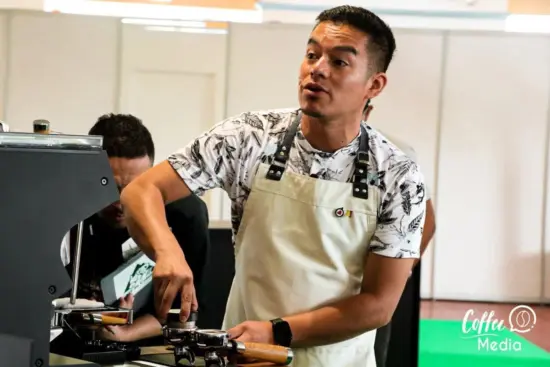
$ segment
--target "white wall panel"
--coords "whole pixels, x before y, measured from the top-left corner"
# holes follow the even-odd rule
[[[298,86],[299,68],[305,54],[307,40],[312,27],[305,25],[273,24],[232,24],[230,28],[228,48],[229,52],[227,106],[227,115],[232,116],[247,111],[263,109],[284,108],[298,105]]]
[[[53,130],[68,133],[86,133],[100,115],[113,110],[115,103],[118,30],[117,21],[110,18],[74,16],[28,12],[14,12],[10,18],[7,93],[6,120],[15,130],[32,131],[32,120],[39,118],[50,120]]]
[[[436,176],[438,130],[444,44],[444,36],[443,32],[396,30],[395,35],[397,47],[394,59],[388,71],[388,85],[381,95],[372,101],[374,108],[369,119],[371,124],[389,136],[390,140],[394,137],[411,146],[417,153],[418,161],[430,191],[433,205],[437,203]],[[435,244],[431,242],[423,257],[422,268],[421,297],[426,298],[432,297],[432,259]]]
[[[152,31],[143,26],[131,25],[123,25],[123,44],[121,66],[120,112],[131,113],[142,119],[145,125],[151,130],[157,151],[156,162],[160,162],[173,152],[185,146],[203,132],[211,128],[214,124],[223,119],[225,107],[226,35],[220,34],[195,34],[189,33]],[[216,221],[229,218],[223,218],[223,204],[226,194],[220,190],[214,190],[203,197],[208,204],[211,220]]]
[[[444,102],[439,163],[438,196],[438,231],[436,235],[434,297],[449,299],[518,302],[539,301],[541,294],[541,246],[545,157],[550,71],[550,47],[548,37],[501,34],[453,33],[449,40],[443,98]]]

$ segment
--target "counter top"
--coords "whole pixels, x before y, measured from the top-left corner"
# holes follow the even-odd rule
[[[214,220],[209,222],[209,228],[212,229],[232,229],[232,225],[231,221],[227,220]]]
[[[141,360],[129,361],[122,364],[102,365],[102,367],[168,367],[175,366],[172,352],[168,346],[156,346],[154,347],[141,347]],[[54,354],[50,354],[50,366],[55,367],[90,367],[89,362],[79,360]],[[276,365],[269,363],[249,363],[247,364],[239,365],[236,367],[277,367]],[[195,365],[197,367],[201,367],[205,365],[201,358],[197,358]]]

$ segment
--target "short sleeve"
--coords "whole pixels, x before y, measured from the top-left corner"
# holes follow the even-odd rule
[[[386,175],[387,189],[382,193],[380,209],[379,210],[377,227],[370,245],[370,251],[378,255],[397,258],[419,258],[426,204],[424,178],[417,166],[411,159],[406,159],[389,169]]]
[[[196,138],[185,147],[169,156],[168,161],[194,194],[200,196],[210,189],[221,188],[228,192],[235,182],[237,174],[236,169],[244,136],[243,130],[243,119],[241,115],[223,121],[215,125],[212,129]]]
[[[413,147],[410,146],[406,144],[400,142],[398,143],[394,142],[399,148],[401,150],[410,158],[413,162],[418,163],[418,160],[416,152]],[[430,188],[426,185],[425,188],[425,201],[427,201],[431,199],[431,192]]]

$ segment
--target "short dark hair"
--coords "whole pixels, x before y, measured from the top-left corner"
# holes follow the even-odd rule
[[[337,24],[345,24],[353,27],[365,33],[369,36],[369,40],[367,44],[367,51],[372,61],[372,69],[376,72],[386,72],[392,60],[396,47],[396,43],[393,33],[388,25],[376,15],[370,11],[361,7],[345,5],[325,10],[319,14],[316,20],[316,26],[323,22],[331,22]]]
[[[108,157],[117,157],[131,159],[147,156],[154,161],[155,149],[151,134],[139,118],[129,114],[111,114],[102,115],[90,130],[88,135],[97,135],[103,137],[103,149],[106,150]]]

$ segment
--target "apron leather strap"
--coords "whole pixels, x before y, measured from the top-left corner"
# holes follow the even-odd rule
[[[295,119],[285,135],[283,142],[279,145],[275,154],[274,159],[266,175],[268,179],[279,181],[280,180],[285,169],[286,163],[288,159],[294,138],[296,134],[299,124],[301,120],[301,110],[297,114]]]
[[[369,138],[368,133],[365,127],[361,124],[361,133],[359,149],[356,156],[354,172],[352,177],[353,187],[353,196],[359,198],[368,199],[368,182],[367,178],[369,163]],[[273,161],[266,175],[267,179],[279,181],[283,175],[293,142],[295,136],[301,119],[301,111],[299,111],[295,119],[287,131],[282,142],[277,148]]]
[[[367,176],[368,178],[369,160],[369,138],[367,130],[362,123],[361,126],[361,133],[359,149],[356,156],[354,172],[352,182],[353,180],[353,196],[359,198],[368,199],[368,183]]]

